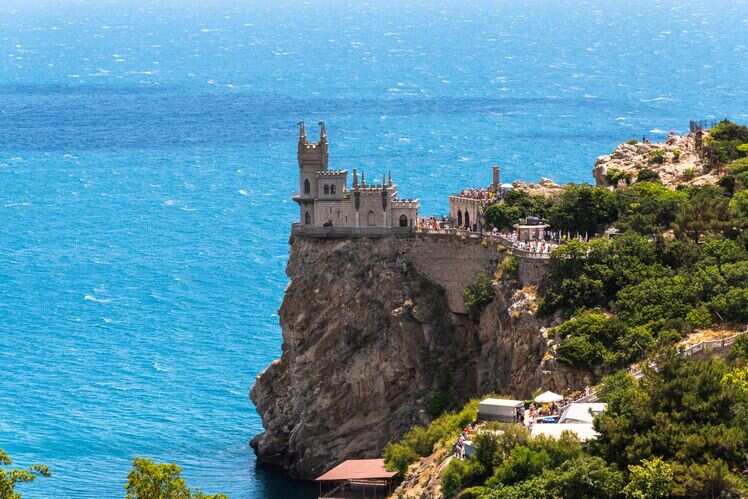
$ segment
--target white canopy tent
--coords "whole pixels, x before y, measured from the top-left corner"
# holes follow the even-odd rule
[[[542,404],[559,402],[563,400],[564,397],[551,391],[547,391],[535,397],[534,401]]]

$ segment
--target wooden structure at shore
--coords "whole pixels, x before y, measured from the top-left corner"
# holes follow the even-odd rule
[[[384,499],[390,495],[394,481],[399,473],[386,471],[383,459],[356,459],[344,461],[315,479],[320,485],[319,499],[351,499],[355,498]]]

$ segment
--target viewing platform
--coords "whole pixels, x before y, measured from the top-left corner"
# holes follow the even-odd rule
[[[469,239],[501,245],[511,254],[518,257],[527,259],[550,260],[552,251],[559,245],[553,242],[539,241],[522,241],[514,240],[509,234],[470,231],[465,229],[451,228],[445,228],[435,229],[422,226],[416,227],[358,227],[314,226],[295,223],[292,227],[291,235],[319,239],[329,239],[366,238],[377,239],[389,237],[412,237],[418,235],[428,235]]]

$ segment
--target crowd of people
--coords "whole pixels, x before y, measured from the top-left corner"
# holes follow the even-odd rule
[[[550,254],[558,245],[549,238],[548,240],[539,240],[523,241],[518,239],[517,231],[507,232],[500,232],[495,229],[490,233],[490,236],[509,244],[514,248],[539,254]]]
[[[485,188],[466,188],[461,191],[457,196],[473,199],[477,199],[487,201],[491,201],[496,197],[496,193],[492,190]]]

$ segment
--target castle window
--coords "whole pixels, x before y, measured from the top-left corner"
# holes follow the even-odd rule
[[[471,228],[470,221],[470,216],[468,211],[466,211],[465,214],[465,228],[467,228],[469,230]]]
[[[330,192],[332,195],[336,194],[336,185],[334,184],[333,183],[330,187]]]
[[[309,212],[307,211],[305,214],[305,224],[309,225],[310,223],[311,225],[311,216]]]
[[[367,225],[370,226],[374,226],[376,225],[375,214],[374,212],[370,210],[368,213],[367,218]]]
[[[330,186],[326,184],[324,186],[324,195],[329,195],[330,191]]]
[[[462,214],[461,210],[458,210],[457,215],[457,226],[460,227],[462,226]]]
[[[399,226],[402,227],[408,227],[408,219],[406,215],[404,214],[402,214],[399,218]]]
[[[309,179],[305,179],[304,182],[304,192],[305,194],[309,194],[311,190],[311,187]]]

